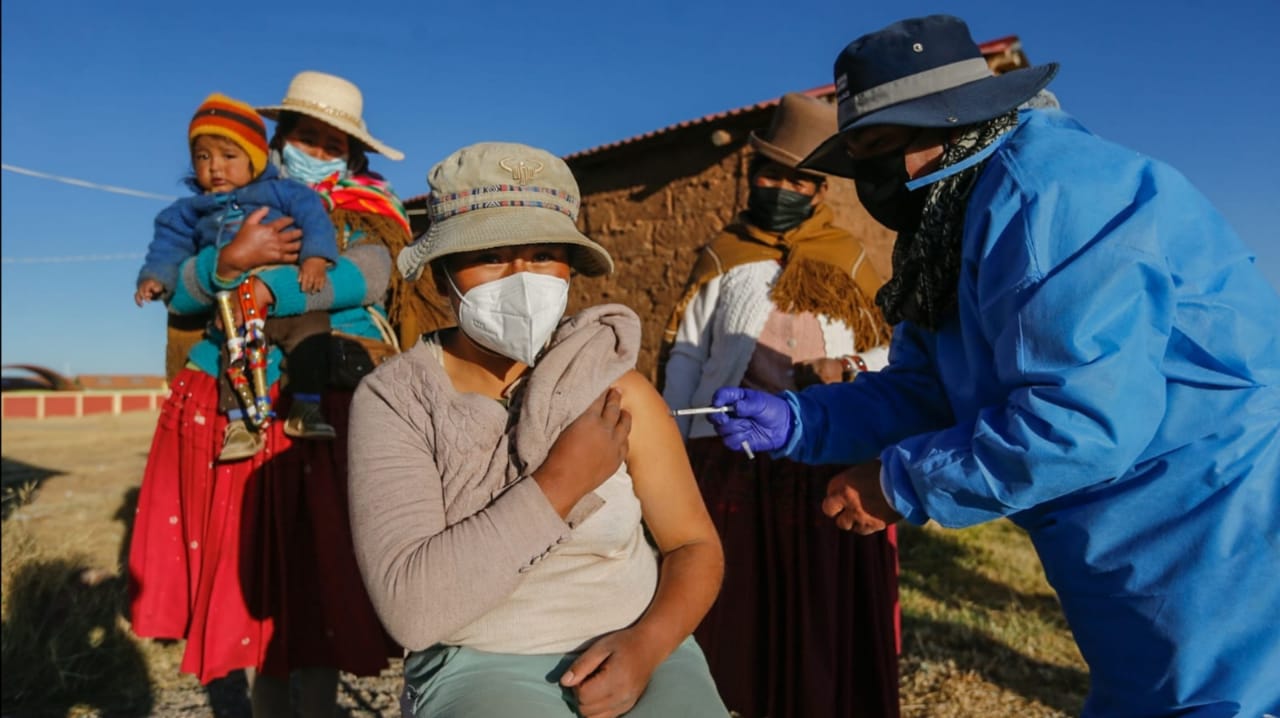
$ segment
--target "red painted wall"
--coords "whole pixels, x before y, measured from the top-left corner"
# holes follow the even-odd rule
[[[158,409],[167,395],[165,390],[149,392],[73,392],[67,391],[11,392],[0,395],[1,413],[4,419],[31,419],[81,416],[154,410]]]

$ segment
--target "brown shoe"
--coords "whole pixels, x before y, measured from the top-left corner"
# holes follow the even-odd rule
[[[283,426],[283,431],[286,435],[294,438],[314,440],[333,440],[336,436],[336,430],[330,424],[326,423],[318,403],[295,400]]]
[[[242,420],[228,422],[224,434],[224,442],[218,460],[222,462],[236,461],[249,458],[255,455],[263,448],[265,441],[262,434],[250,430]]]

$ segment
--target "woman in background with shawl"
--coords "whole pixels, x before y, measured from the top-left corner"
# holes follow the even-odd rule
[[[728,707],[745,718],[809,718],[898,715],[896,536],[892,533],[860,538],[841,531],[820,511],[829,480],[844,467],[811,467],[758,453],[753,459],[726,448],[703,416],[680,418],[698,484],[725,548],[725,587],[696,633]],[[751,135],[748,209],[699,253],[684,293],[671,317],[664,347],[663,396],[672,409],[710,405],[714,390],[729,385],[779,391],[817,382],[837,382],[885,365],[890,332],[871,299],[881,284],[858,240],[834,224],[824,175],[796,170],[797,163],[836,127],[833,106],[802,94],[784,95],[766,136]]]

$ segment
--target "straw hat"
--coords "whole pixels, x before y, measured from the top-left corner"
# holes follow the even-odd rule
[[[277,120],[282,110],[306,115],[322,121],[361,141],[364,145],[392,160],[403,160],[403,153],[379,141],[370,134],[362,118],[363,100],[361,91],[356,85],[338,76],[314,71],[302,71],[292,79],[284,99],[277,105],[256,108],[259,113],[272,120]]]
[[[428,263],[450,254],[509,246],[558,243],[573,246],[571,265],[585,276],[597,276],[613,272],[613,260],[604,248],[581,233],[576,226],[580,203],[579,186],[565,162],[547,151],[517,143],[485,142],[463,147],[433,167],[428,176],[431,193],[429,203],[430,225],[426,233],[399,253],[396,264],[405,277],[414,281]]]
[[[767,132],[761,134],[754,131],[749,134],[749,144],[760,155],[793,169],[826,139],[837,131],[836,106],[819,99],[798,93],[788,93],[781,98],[779,105],[773,114],[771,124]]]

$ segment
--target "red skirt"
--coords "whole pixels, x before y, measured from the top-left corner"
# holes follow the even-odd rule
[[[898,677],[899,629],[896,533],[894,529],[865,537],[840,530],[820,509],[828,481],[841,467],[813,467],[759,455],[753,460],[725,447],[718,438],[692,439],[688,452],[705,501],[722,540],[726,559],[725,580],[719,597],[695,633],[728,708],[746,718],[898,717]]]
[[[160,415],[141,486],[129,557],[131,623],[137,636],[187,640],[181,669],[205,683],[247,666],[267,675],[286,677],[291,670],[304,667],[332,667],[358,675],[375,675],[388,665],[387,657],[402,655],[377,620],[359,575],[351,543],[346,493],[347,427],[350,393],[338,392],[324,396],[325,418],[339,431],[333,442],[293,441],[282,433],[283,420],[274,421],[267,431],[264,450],[250,460],[216,464],[227,419],[219,413],[216,381],[207,374],[189,369],[179,373]],[[289,397],[280,397],[275,411],[283,418],[289,409]]]

